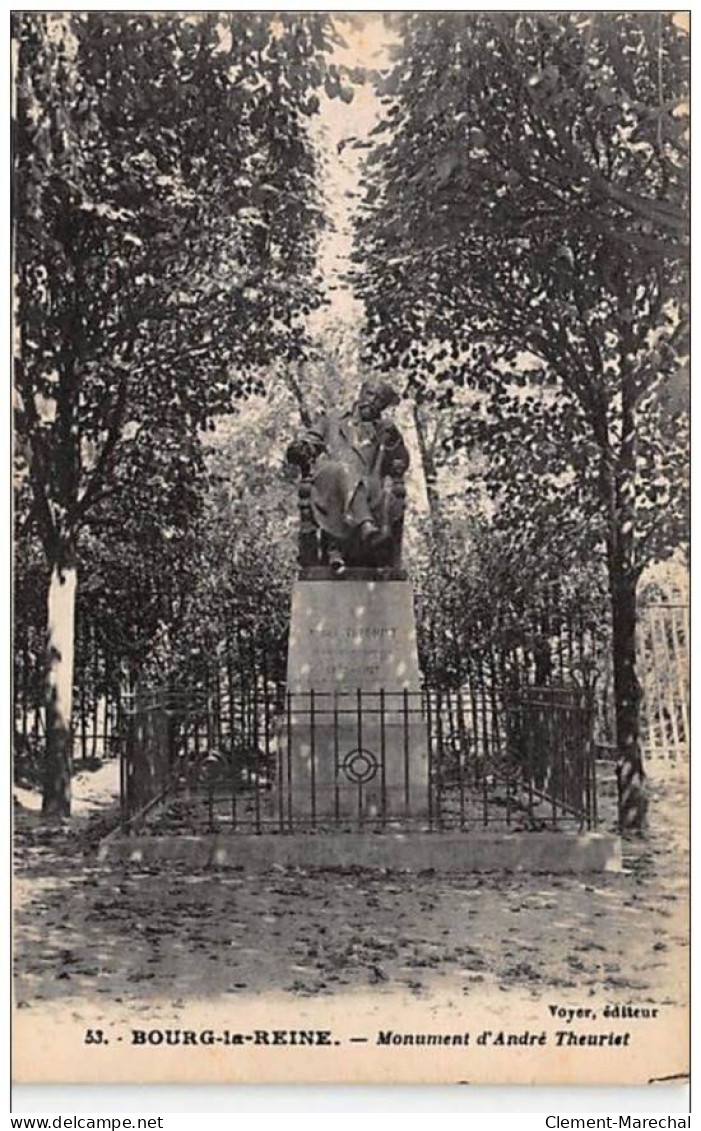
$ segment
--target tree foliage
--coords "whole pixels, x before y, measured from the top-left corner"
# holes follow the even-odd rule
[[[22,475],[32,490],[25,524],[36,526],[50,569],[49,599],[64,625],[72,620],[75,567],[81,564],[80,536],[90,524],[96,556],[105,564],[114,551],[115,570],[131,588],[130,568],[173,572],[173,553],[203,482],[201,429],[261,384],[261,375],[274,358],[303,359],[307,345],[303,319],[321,300],[315,253],[324,215],[315,180],[316,157],[307,122],[318,109],[317,87],[341,95],[338,72],[326,65],[331,26],[324,15],[99,13],[19,13],[13,20],[16,73],[14,136],[14,250],[17,280],[16,425]],[[70,678],[72,633],[50,645],[48,731],[70,716]],[[125,559],[138,542],[139,566]],[[65,738],[54,764],[66,764]],[[56,711],[59,681],[66,701]],[[101,544],[94,541],[99,530],[110,532]],[[137,625],[143,638],[149,618]]]
[[[21,347],[18,358],[18,434],[27,445],[37,509],[44,525],[76,526],[101,493],[115,465],[134,448],[134,434],[144,446],[158,443],[156,433],[176,422],[191,433],[253,384],[260,366],[282,353],[294,356],[304,349],[303,314],[320,300],[314,266],[316,237],[324,219],[314,183],[314,156],[304,122],[314,110],[313,89],[324,77],[318,60],[328,42],[322,20],[282,18],[278,25],[268,16],[180,18],[147,14],[128,16],[78,13],[65,16],[26,14],[17,18],[18,67],[15,148],[15,243]]]
[[[678,374],[686,349],[685,295],[687,35],[668,15],[583,15],[407,17],[397,64],[382,86],[387,113],[376,128],[379,140],[367,164],[365,214],[357,230],[357,288],[366,301],[370,347],[384,366],[404,369],[410,388],[439,406],[460,405],[465,385],[484,395],[462,409],[453,442],[488,446],[494,486],[523,488],[524,513],[531,507],[546,468],[553,484],[552,506],[560,489],[568,509],[576,493],[590,501],[599,495],[601,455],[610,463],[622,454],[622,389],[639,425],[636,475],[641,546],[653,542],[650,525],[675,513],[684,445],[669,443],[679,432]],[[508,466],[511,452],[522,467]]]
[[[408,386],[437,407],[456,406],[456,425],[448,443],[480,450],[486,457],[485,475],[503,524],[528,544],[546,537],[562,550],[567,542],[582,556],[605,549],[613,611],[619,734],[624,759],[639,768],[636,725],[638,690],[634,673],[635,585],[646,560],[672,551],[683,535],[686,480],[683,406],[677,393],[687,353],[688,33],[670,13],[473,14],[403,17],[395,66],[382,83],[386,114],[376,128],[377,143],[367,162],[364,212],[357,227],[357,291],[366,301],[369,347],[382,367],[403,369]]]

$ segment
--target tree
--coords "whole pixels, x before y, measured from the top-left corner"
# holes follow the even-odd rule
[[[434,405],[454,405],[468,386],[489,402],[466,405],[452,443],[488,443],[492,485],[499,481],[504,516],[512,523],[517,512],[530,524],[534,498],[549,511],[552,530],[566,517],[587,532],[579,552],[601,547],[605,553],[613,623],[613,662],[624,825],[641,826],[644,817],[643,768],[638,737],[639,687],[635,672],[636,584],[648,554],[666,552],[679,538],[680,449],[668,460],[667,438],[680,426],[681,413],[670,414],[665,397],[688,351],[686,309],[688,93],[688,33],[670,13],[469,14],[464,16],[404,17],[396,65],[382,85],[387,114],[376,128],[379,140],[368,160],[364,214],[358,226],[357,257],[364,263],[356,284],[367,305],[369,339],[383,366],[405,368],[411,385],[430,386]],[[428,347],[441,352],[427,372],[423,364]]]
[[[315,270],[316,241],[324,219],[314,184],[315,156],[305,122],[319,108],[314,89],[324,81],[324,51],[329,42],[323,15],[209,14],[190,18],[144,13],[112,13],[16,14],[13,25],[16,54],[16,109],[14,125],[14,254],[17,278],[16,430],[33,498],[28,518],[36,525],[48,565],[45,815],[64,816],[70,811],[70,736],[75,606],[81,533],[90,516],[134,474],[142,474],[165,437],[175,463],[198,459],[198,432],[218,413],[259,384],[261,367],[274,356],[305,356],[304,315],[321,301]]]

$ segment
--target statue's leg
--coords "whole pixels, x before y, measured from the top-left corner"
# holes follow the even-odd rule
[[[302,567],[317,565],[319,556],[319,532],[317,524],[314,518],[311,502],[311,485],[308,478],[304,478],[300,483],[298,497],[300,516],[298,557],[299,563]]]
[[[349,473],[342,463],[330,460],[320,466],[314,478],[312,499],[315,518],[320,530],[321,562],[329,565],[336,574],[340,574],[345,568],[345,556],[352,529],[348,524],[346,510],[350,490]]]
[[[368,492],[365,484],[360,484],[353,501],[354,534],[347,556],[348,563],[373,567],[401,568],[401,550],[405,497],[404,484],[402,478],[386,478],[378,491]]]
[[[327,558],[329,567],[334,574],[339,575],[345,572],[346,564],[346,545],[339,540],[328,536],[327,542],[328,542]]]
[[[376,530],[378,526],[371,504],[366,485],[362,480],[357,485],[349,501],[346,511],[346,520],[351,527],[360,531],[368,525]]]
[[[330,536],[323,529],[319,531],[319,540],[320,552],[319,559],[321,565],[328,565],[328,556],[332,540]]]

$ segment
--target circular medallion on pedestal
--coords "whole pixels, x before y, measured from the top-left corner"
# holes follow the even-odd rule
[[[367,784],[376,776],[379,766],[378,760],[373,752],[362,748],[357,748],[352,750],[343,758],[342,767],[344,773],[348,780],[355,784]]]

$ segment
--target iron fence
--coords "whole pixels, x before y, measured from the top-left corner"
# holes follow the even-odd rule
[[[144,816],[158,801],[169,800],[148,823],[153,833],[210,831],[290,833],[296,831],[422,829],[433,831],[494,826],[527,829],[560,827],[591,828],[597,821],[595,765],[590,701],[574,688],[527,689],[498,703],[476,690],[427,688],[422,691],[286,692],[255,684],[245,697],[217,684],[215,693],[203,686],[135,696],[126,707],[128,723],[122,748],[122,816],[124,830],[138,828]]]
[[[641,687],[641,741],[646,757],[663,760],[688,760],[690,736],[689,685],[689,606],[683,603],[649,602],[640,609],[637,628],[638,676]]]

